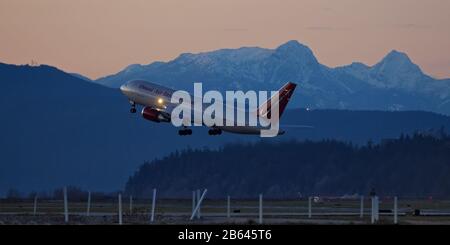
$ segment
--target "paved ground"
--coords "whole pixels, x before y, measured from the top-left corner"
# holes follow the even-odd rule
[[[347,200],[335,199],[312,204],[312,217],[308,219],[308,202],[304,200],[272,200],[264,201],[263,212],[263,223],[270,224],[370,224],[370,213],[369,200],[365,201],[364,218],[360,218],[360,200]],[[227,209],[226,200],[207,200],[203,205],[201,210],[202,218],[190,221],[192,206],[191,200],[158,200],[155,211],[155,224],[256,224],[259,219],[259,205],[257,200],[233,200],[230,207],[230,218],[227,218]],[[46,225],[57,224],[65,224],[63,202],[58,200],[38,200],[35,214],[33,200],[21,200],[17,201],[5,200],[0,200],[0,224],[42,224]],[[428,225],[441,224],[450,224],[450,202],[433,200],[400,200],[399,204],[398,217],[400,224],[424,224]],[[111,225],[118,224],[118,203],[114,200],[92,201],[88,217],[86,201],[69,201],[69,224],[106,224]],[[123,224],[150,224],[151,200],[135,200],[131,208],[132,212],[130,216],[130,208],[128,203],[123,203]],[[392,199],[383,199],[380,204],[380,224],[393,224]],[[420,209],[420,215],[415,211]]]

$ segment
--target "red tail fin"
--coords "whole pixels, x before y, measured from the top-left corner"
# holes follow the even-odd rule
[[[288,82],[278,91],[278,95],[279,117],[281,117],[297,85],[294,83]],[[271,102],[273,97],[268,100],[262,105],[258,108],[258,116],[260,116],[270,118],[271,116],[271,108],[272,104]]]

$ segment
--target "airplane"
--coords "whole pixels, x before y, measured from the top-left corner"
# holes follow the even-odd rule
[[[144,106],[141,112],[143,118],[158,123],[163,122],[171,122],[171,112],[178,104],[170,103],[172,95],[176,90],[154,83],[142,80],[133,80],[123,84],[120,88],[121,92],[127,97],[131,105],[130,113],[137,113],[136,105]],[[222,126],[212,126],[208,132],[209,135],[221,135],[223,130],[230,133],[256,135],[260,134],[262,129],[268,129],[260,126],[251,126],[246,123],[245,126],[227,126],[225,122]],[[279,90],[279,100],[278,104],[279,108],[279,118],[282,115],[296,87],[296,83],[288,82]],[[270,117],[271,111],[271,99],[269,99],[255,111],[257,117]],[[190,135],[192,134],[192,130],[186,126],[184,126],[178,132],[180,136]],[[278,135],[284,134],[284,130],[279,130]],[[222,119],[226,122],[226,117]],[[192,96],[191,94],[191,101],[193,101]]]

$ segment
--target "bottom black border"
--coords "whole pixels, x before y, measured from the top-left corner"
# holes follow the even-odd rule
[[[406,239],[418,243],[422,238],[424,242],[431,242],[441,238],[446,240],[450,231],[449,226],[418,226],[372,225],[326,226],[321,225],[313,226],[275,225],[202,225],[175,225],[121,226],[114,226],[0,226],[0,233],[3,239],[11,238],[15,241],[32,238],[34,240],[61,242],[82,243],[104,242],[110,240],[114,242],[154,244],[164,242],[194,242],[198,244],[222,242],[226,243],[245,242],[254,242],[303,241],[310,240],[320,242],[343,242],[359,244],[365,244],[369,242],[392,242],[392,237],[400,238],[404,243]],[[179,239],[182,232],[186,235],[186,231],[190,234],[197,234],[199,238],[206,232],[213,234],[208,242],[204,239]],[[225,231],[234,231],[234,235],[240,231],[240,238],[236,236],[223,238]],[[265,234],[256,238],[251,235],[254,230],[259,235],[263,231],[269,231],[270,235]],[[248,233],[251,236],[243,236]]]

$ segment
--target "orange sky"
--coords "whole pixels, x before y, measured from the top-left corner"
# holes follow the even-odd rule
[[[321,63],[332,67],[358,61],[371,65],[378,61],[389,51],[393,49],[404,51],[429,74],[436,77],[450,77],[450,0],[445,0],[0,0],[0,62],[21,64],[36,60],[40,63],[50,64],[71,72],[76,72],[95,78],[117,72],[129,64],[136,63],[146,64],[159,60],[168,61],[183,52],[195,52],[225,48],[235,48],[243,46],[256,46],[274,48],[288,40],[295,39],[309,46],[314,52]]]

